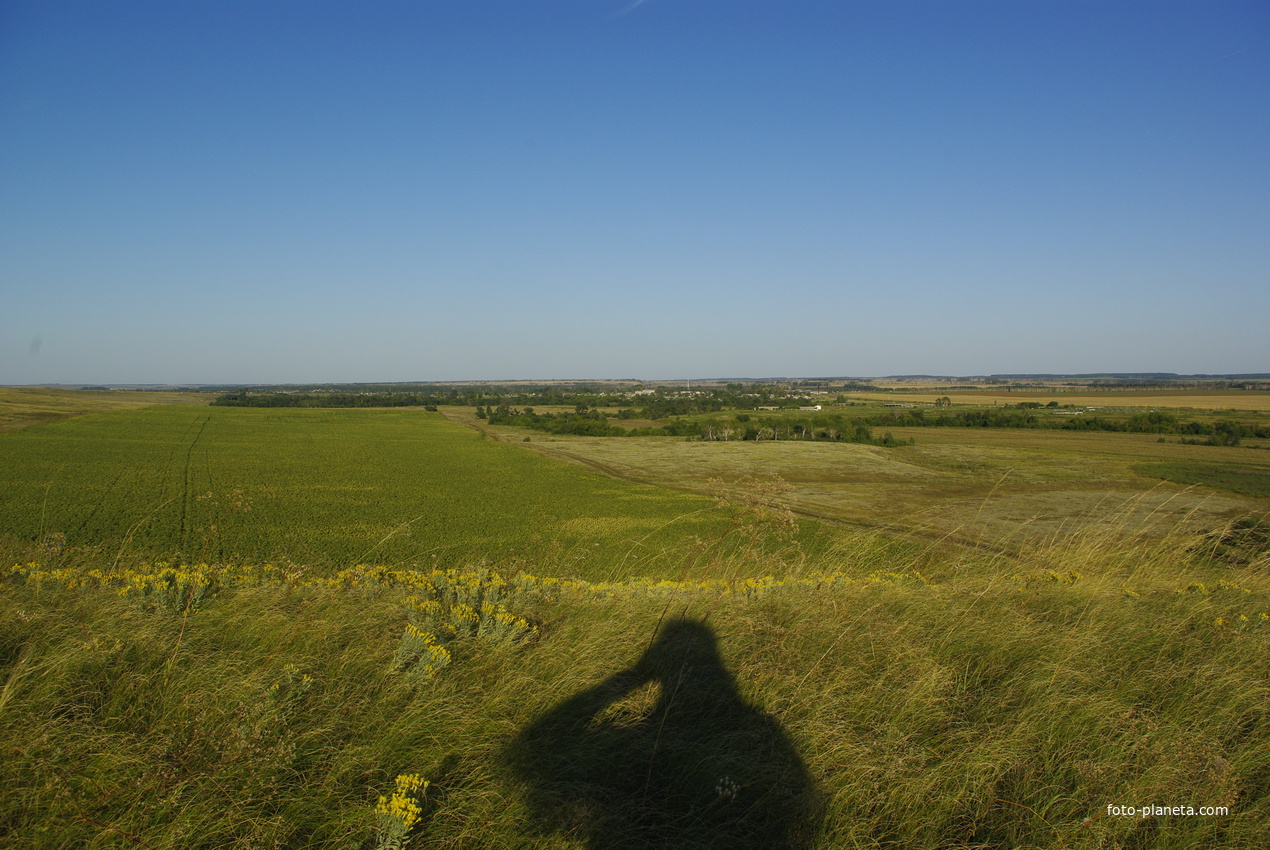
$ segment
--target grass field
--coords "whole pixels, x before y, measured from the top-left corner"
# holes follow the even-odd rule
[[[267,575],[167,606],[141,591],[121,593],[84,571],[30,569],[7,576],[0,599],[0,843],[13,848],[79,847],[588,848],[628,846],[883,848],[1261,848],[1270,825],[1270,590],[1264,554],[1242,566],[1208,559],[1201,541],[1180,532],[1156,544],[1086,533],[1032,551],[1024,564],[983,550],[932,549],[903,559],[868,536],[821,564],[830,575],[756,583],[737,593],[723,585],[622,583],[599,587],[520,581],[499,602],[534,624],[532,633],[510,641],[474,632],[449,640],[441,671],[407,666],[416,612],[433,597],[459,611],[448,594],[494,578],[405,578],[400,586],[373,571],[326,584]]]
[[[1270,470],[1231,463],[1216,463],[1195,460],[1187,462],[1171,462],[1149,463],[1140,465],[1134,468],[1143,475],[1189,485],[1197,485],[1224,490],[1263,499],[1270,499]]]
[[[1147,435],[915,429],[916,445],[889,448],[835,443],[704,443],[665,438],[570,438],[485,426],[454,408],[445,417],[416,410],[271,410],[170,406],[86,415],[0,434],[2,552],[24,561],[0,573],[0,846],[19,848],[99,847],[598,850],[625,846],[767,848],[1261,848],[1270,829],[1270,556],[1265,525],[1248,519],[1224,532],[1222,518],[1264,514],[1262,450],[1160,444]],[[790,507],[863,528],[800,526]]]
[[[722,521],[708,498],[615,480],[550,461],[418,410],[261,410],[167,405],[138,411],[84,416],[0,436],[0,464],[6,471],[0,511],[11,547],[33,546],[62,558],[204,561],[285,561],[325,569],[369,561],[386,564],[449,565],[473,560],[519,558],[549,572],[597,577],[612,571],[678,573],[683,541],[719,530]],[[809,525],[803,541],[812,544],[819,531]]]
[[[1211,476],[1204,480],[1157,474],[1149,464],[1234,465],[1258,475],[1270,474],[1270,453],[1251,447],[1227,448],[1160,443],[1155,435],[1010,429],[896,428],[893,435],[916,444],[889,448],[824,442],[701,442],[659,438],[594,438],[534,433],[529,447],[542,453],[629,480],[701,492],[712,479],[730,480],[758,474],[777,474],[790,486],[789,503],[798,513],[861,528],[882,528],[898,535],[1011,545],[1014,549],[1093,521],[1123,525],[1140,534],[1155,525],[1160,533],[1183,521],[1194,527],[1219,525],[1244,515],[1265,515],[1270,505],[1263,491],[1222,486],[1222,480]],[[510,442],[523,441],[524,429],[487,426],[456,408],[446,414]]]
[[[0,434],[10,431],[90,413],[137,409],[162,404],[199,405],[210,403],[211,396],[197,393],[151,391],[91,391],[38,387],[0,387]]]

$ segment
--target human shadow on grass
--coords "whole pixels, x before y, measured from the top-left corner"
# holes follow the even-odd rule
[[[637,663],[558,705],[521,732],[508,752],[512,768],[528,786],[528,801],[542,827],[585,840],[590,848],[806,848],[815,829],[816,791],[793,744],[774,719],[743,701],[719,654],[714,634],[703,622],[681,619],[667,623]]]

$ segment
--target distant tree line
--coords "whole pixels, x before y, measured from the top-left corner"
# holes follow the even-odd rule
[[[246,407],[345,408],[459,405],[495,410],[501,406],[534,407],[581,406],[587,408],[624,408],[620,418],[643,418],[657,420],[678,416],[714,413],[724,410],[752,410],[762,407],[793,409],[809,402],[805,393],[774,385],[733,383],[726,386],[688,392],[676,388],[658,387],[649,392],[634,395],[555,386],[529,387],[438,388],[426,391],[305,391],[241,390],[224,393],[211,403],[216,405]]]
[[[1248,424],[1225,420],[1208,423],[1195,421],[1182,422],[1176,415],[1155,411],[1135,413],[1123,418],[1102,417],[1097,415],[1056,417],[1038,415],[1027,410],[1041,406],[1036,403],[1024,403],[1013,409],[958,411],[942,411],[929,416],[923,409],[891,411],[864,420],[876,427],[1048,428],[1061,430],[1168,434],[1183,436],[1183,442],[1206,445],[1237,446],[1245,438],[1270,438],[1270,426]]]
[[[589,409],[584,405],[578,405],[574,413],[536,413],[532,407],[514,409],[506,402],[496,407],[487,410],[482,406],[477,407],[476,414],[478,418],[485,418],[490,424],[518,426],[555,434],[567,434],[587,436],[625,436],[629,432],[620,426],[609,424],[606,417],[598,411]]]
[[[789,440],[854,443],[884,446],[909,445],[912,441],[897,439],[889,432],[877,439],[865,419],[854,419],[831,413],[820,413],[804,416],[767,416],[755,418],[743,413],[726,420],[704,420],[691,423],[697,430],[696,436],[705,441],[774,441]]]
[[[518,426],[555,434],[567,434],[585,436],[692,436],[698,433],[696,422],[682,420],[673,420],[661,426],[637,428],[627,428],[612,424],[603,413],[584,404],[577,404],[573,412],[549,413],[537,413],[532,406],[517,410],[505,402],[496,407],[487,409],[478,406],[476,414],[479,418],[485,418],[490,424]],[[619,412],[618,419],[636,419],[636,411],[628,408]]]
[[[357,408],[380,407],[411,407],[415,406],[435,408],[438,404],[448,403],[445,399],[432,394],[418,393],[351,393],[341,392],[317,393],[255,392],[241,391],[219,395],[211,404],[218,406],[272,408]]]
[[[588,436],[664,436],[693,437],[706,441],[774,441],[789,440],[847,442],[886,446],[905,445],[908,441],[899,440],[889,433],[876,439],[866,423],[834,414],[800,417],[779,416],[756,419],[744,413],[728,419],[690,420],[674,418],[663,425],[639,428],[627,428],[613,424],[599,411],[579,404],[572,413],[536,413],[532,407],[517,410],[506,403],[490,409],[477,408],[477,416],[486,419],[490,424],[519,426],[549,433]]]

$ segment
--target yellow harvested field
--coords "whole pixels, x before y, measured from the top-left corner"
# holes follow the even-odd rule
[[[1095,392],[1084,390],[1071,392],[1049,391],[1006,392],[986,390],[939,390],[903,391],[888,393],[849,393],[850,399],[884,403],[931,403],[945,395],[955,404],[988,406],[1032,401],[1047,404],[1052,401],[1083,407],[1115,408],[1136,407],[1147,409],[1176,410],[1187,409],[1207,411],[1231,410],[1265,412],[1270,410],[1270,391],[1250,390],[1213,391],[1157,390]]]

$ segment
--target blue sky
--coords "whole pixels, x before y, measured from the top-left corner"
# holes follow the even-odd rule
[[[224,383],[1161,371],[1270,372],[1270,6],[1262,2],[907,1],[553,0],[414,2],[22,2],[0,3],[0,383]]]

